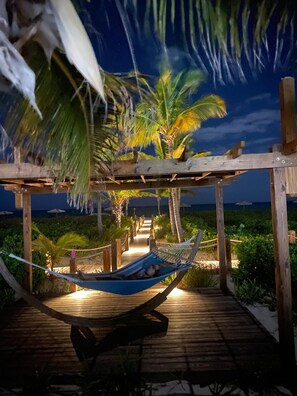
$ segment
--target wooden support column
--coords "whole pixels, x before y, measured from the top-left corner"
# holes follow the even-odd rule
[[[271,189],[271,195],[272,217],[274,244],[276,288],[279,334],[279,340],[284,363],[290,366],[295,365],[294,335],[293,330],[292,305],[291,275],[289,249],[286,192],[285,169],[275,168],[270,171]]]
[[[32,263],[32,229],[31,198],[31,194],[27,193],[23,193],[23,226],[24,258]],[[33,290],[32,269],[32,266],[28,265],[25,265],[25,272],[24,287],[27,291],[32,292]]]
[[[224,231],[224,218],[223,195],[223,189],[219,180],[215,184],[216,196],[216,214],[217,222],[218,244],[219,267],[220,275],[220,286],[221,290],[225,293],[228,291],[227,286],[227,279],[226,256],[225,236]]]

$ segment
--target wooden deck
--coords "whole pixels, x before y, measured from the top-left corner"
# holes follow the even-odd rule
[[[159,327],[160,333],[139,339],[137,322],[116,328],[92,329],[97,339],[97,344],[90,349],[106,350],[98,355],[94,369],[101,374],[115,372],[125,359],[133,363],[137,371],[146,378],[153,381],[167,381],[175,379],[187,379],[196,383],[223,380],[262,375],[272,381],[280,375],[281,367],[277,344],[231,295],[225,296],[216,288],[194,291],[174,291],[157,310],[169,319],[168,328],[164,322]],[[36,373],[44,371],[57,381],[61,380],[71,382],[73,377],[81,373],[83,367],[74,350],[70,337],[70,326],[46,316],[21,301],[3,312],[0,325],[0,384],[22,383]],[[146,300],[161,289],[159,287],[130,297],[120,297],[100,292],[81,291],[73,294],[48,300],[48,305],[69,313],[87,316],[105,316],[122,312]],[[123,338],[129,339],[129,345],[124,345],[108,350],[112,344],[125,343]],[[156,327],[152,325],[152,332],[156,331]],[[147,326],[149,334],[151,326]],[[151,324],[157,323],[154,319]]]

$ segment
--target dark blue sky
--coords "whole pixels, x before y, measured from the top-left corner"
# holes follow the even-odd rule
[[[224,85],[214,84],[211,76],[208,77],[208,81],[201,86],[200,95],[214,93],[223,97],[226,101],[228,114],[224,119],[212,120],[203,123],[201,129],[195,133],[195,149],[200,150],[210,150],[214,156],[222,154],[241,140],[246,140],[246,147],[243,153],[254,153],[267,152],[272,145],[281,142],[279,99],[279,82],[281,78],[293,74],[284,68],[280,68],[275,72],[269,63],[264,71],[253,76],[247,72],[247,83],[242,83],[236,80],[235,84],[228,83]],[[98,3],[94,0],[91,4],[90,14],[93,22],[100,34],[92,36],[99,63],[104,69],[113,72],[124,72],[132,70],[133,66],[128,44],[116,9],[110,9],[110,27],[106,23],[105,15],[94,11]],[[268,172],[262,171],[254,171],[240,176],[240,180],[225,188],[224,201],[228,203],[244,200],[255,202],[270,201]],[[163,57],[163,52],[153,39],[134,41],[138,69],[142,72],[152,74],[158,74],[158,65]],[[33,197],[33,209],[49,209],[55,207],[67,207],[67,198],[63,195],[41,195]],[[181,70],[195,64],[186,52],[173,44],[167,49],[170,61],[176,71]],[[184,200],[193,203],[214,203],[215,199],[213,188],[204,188],[199,190],[195,198],[185,198]],[[0,191],[0,210],[14,210],[14,199],[13,194]],[[144,201],[139,201],[140,206]]]

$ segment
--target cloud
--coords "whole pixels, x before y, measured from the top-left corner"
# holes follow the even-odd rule
[[[253,102],[259,101],[263,101],[272,100],[272,94],[270,93],[264,93],[251,97],[247,98],[244,103],[247,104],[249,104]]]
[[[229,139],[233,137],[238,140],[245,140],[250,134],[260,134],[271,133],[272,127],[274,130],[276,125],[278,126],[280,122],[280,117],[279,112],[273,109],[263,109],[261,110],[254,111],[242,116],[238,116],[234,119],[230,121],[220,121],[220,124],[212,127],[203,127],[198,130],[195,135],[199,140],[204,142],[221,141],[224,139]]]

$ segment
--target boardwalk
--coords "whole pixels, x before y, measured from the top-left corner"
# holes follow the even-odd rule
[[[72,383],[82,372],[84,366],[79,357],[82,353],[86,356],[97,356],[93,370],[99,376],[121,371],[120,367],[128,363],[139,377],[141,376],[152,382],[185,379],[193,383],[205,384],[220,381],[235,381],[244,379],[249,385],[254,381],[278,382],[283,374],[277,343],[245,309],[230,295],[223,295],[218,288],[202,288],[194,291],[174,290],[159,308],[156,316],[148,315],[145,319],[110,327],[91,329],[96,341],[85,342],[79,330],[45,315],[25,303],[20,301],[3,312],[0,324],[0,385],[23,384],[29,380],[33,381],[37,374],[50,376],[54,382]],[[112,316],[126,311],[146,301],[165,287],[160,285],[132,296],[122,297],[101,292],[83,291],[46,300],[47,304],[57,310],[79,316],[98,317]],[[146,221],[128,251],[122,255],[123,265],[148,252],[147,241],[150,229],[150,221]]]
[[[143,255],[147,253],[148,253],[149,249],[148,243],[148,239],[150,235],[151,220],[146,219],[135,237],[133,243],[130,244],[129,251],[124,252],[122,255],[122,265],[125,265]]]

